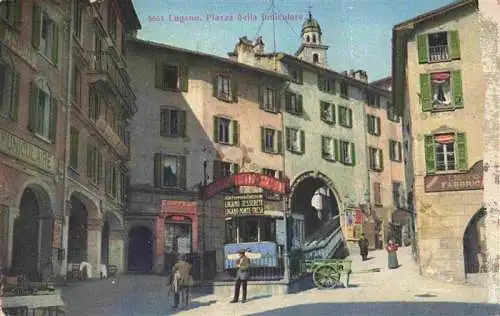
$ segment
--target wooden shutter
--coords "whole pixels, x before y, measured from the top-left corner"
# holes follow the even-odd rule
[[[291,112],[291,93],[287,91],[286,93],[285,91],[285,108],[286,112]]]
[[[234,146],[238,146],[239,144],[239,125],[238,121],[234,120],[233,122],[232,120],[232,130],[233,136],[232,143]]]
[[[297,99],[297,104],[298,114],[301,115],[303,114],[303,99],[302,95],[296,95]]]
[[[380,136],[381,134],[381,121],[379,117],[375,117],[375,119],[377,123],[378,130],[377,131],[377,136]]]
[[[339,147],[339,143],[338,139],[333,139],[334,150],[335,160],[338,161],[340,156]]]
[[[337,109],[335,104],[331,104],[330,102],[329,106],[331,106],[332,114],[332,123],[335,124],[336,122],[336,111]]]
[[[301,149],[301,153],[305,153],[305,132],[302,130],[300,130],[300,135]]]
[[[373,134],[374,127],[373,126],[373,120],[371,115],[367,115],[367,124],[368,132],[371,134]]]
[[[214,97],[218,97],[218,80],[219,76],[218,75],[214,75],[212,78],[212,87],[213,95]]]
[[[94,153],[92,145],[89,143],[87,144],[86,159],[86,173],[88,178],[92,180],[94,179],[94,171],[93,165],[94,157]]]
[[[239,172],[239,165],[235,163],[235,164],[232,165],[233,169],[232,167],[233,171],[232,169],[232,174],[238,174]]]
[[[180,169],[179,172],[179,187],[184,188],[186,188],[186,180],[187,176],[186,163],[186,156],[180,156],[178,161]]]
[[[180,110],[178,112],[179,136],[182,137],[186,137],[186,127],[187,123],[186,118],[186,111]]]
[[[189,67],[185,65],[181,66],[180,67],[180,87],[182,91],[187,92],[188,92],[189,80]]]
[[[417,38],[417,43],[418,57],[419,63],[428,63],[428,36],[429,35],[426,34],[422,35],[418,35]]]
[[[263,86],[259,85],[258,84],[257,90],[258,88],[258,100],[260,108],[261,109],[265,109],[264,102],[264,95]]]
[[[327,138],[328,137],[321,135],[321,156],[324,158],[326,155],[326,151],[325,153]]]
[[[460,41],[458,31],[454,30],[455,31],[449,31],[448,34],[449,46],[450,54],[449,52],[450,59],[455,60],[460,59]]]
[[[286,128],[285,130],[286,142],[286,149],[289,150],[291,149],[291,132],[290,128]]]
[[[352,127],[352,118],[353,120],[352,116],[353,114],[352,109],[348,108],[350,109],[347,109],[348,121],[347,120],[348,127]]]
[[[266,152],[265,143],[266,143],[265,138],[265,128],[263,127],[260,128],[261,132],[261,150],[262,152]]]
[[[402,147],[402,146],[401,142],[397,142],[398,159],[396,160],[399,162],[403,160]]]
[[[162,187],[161,182],[162,166],[161,162],[162,158],[161,154],[154,154],[154,186],[157,188]]]
[[[434,173],[436,170],[436,164],[435,145],[434,136],[432,135],[425,135],[424,137],[425,157],[425,161],[427,173]]]
[[[326,113],[327,107],[327,103],[323,101],[320,101],[320,119],[324,121],[327,121]]]
[[[278,179],[283,180],[284,178],[284,172],[280,170],[278,172]]]
[[[41,29],[42,15],[42,11],[40,6],[35,4],[33,7],[32,28],[32,43],[35,49],[39,49],[41,36]]]
[[[53,144],[54,142],[55,144],[56,136],[57,125],[58,109],[58,104],[56,98],[51,98],[50,118],[49,131],[49,140],[51,140]]]
[[[18,120],[19,105],[19,101],[20,79],[20,73],[16,72],[13,73],[12,84],[10,105],[10,109],[9,114],[11,120],[16,121]]]
[[[220,178],[221,170],[221,162],[217,160],[214,160],[213,163],[213,174],[212,176],[214,181]]]
[[[161,110],[160,115],[160,135],[165,135],[167,134],[167,130],[166,125],[168,124],[169,120],[168,120],[170,112],[169,110]]]
[[[420,99],[422,110],[423,112],[427,112],[432,110],[431,97],[431,82],[430,75],[428,74],[420,74],[420,90],[421,96],[420,94],[421,101]]]
[[[354,166],[356,164],[356,160],[355,145],[354,143],[350,143],[351,149],[351,157],[352,165]]]
[[[236,76],[234,74],[231,78],[231,94],[233,102],[238,102],[238,81]]]
[[[282,131],[277,131],[277,153],[282,154],[283,152],[283,143],[282,139],[283,135],[282,136]]]
[[[454,70],[456,71],[452,71],[451,75],[452,85],[452,91],[454,100],[454,104],[455,108],[464,108],[463,96],[462,83],[461,71],[459,70]]]
[[[97,182],[100,186],[102,183],[102,172],[103,158],[101,153],[96,149],[97,162],[96,163]]]
[[[322,77],[321,76],[319,73],[317,76],[317,82],[318,88],[321,92],[322,91],[324,90]]]
[[[345,147],[342,145],[346,142],[342,141],[338,141],[339,145],[339,159],[337,159],[343,163],[347,162],[345,160]]]
[[[456,136],[457,159],[458,163],[457,168],[460,171],[468,171],[468,157],[466,136],[465,133],[457,133]]]
[[[58,65],[59,57],[59,26],[57,23],[53,23],[52,26],[53,36],[52,55],[52,59],[53,63],[57,66]]]
[[[380,170],[383,170],[384,169],[383,156],[383,150],[379,149],[378,151],[380,164]]]
[[[156,62],[155,67],[155,88],[159,89],[163,89],[164,87],[163,82],[164,84],[164,71],[165,67],[163,63],[161,62]]]
[[[298,83],[301,84],[303,83],[303,71],[302,69],[298,69]]]
[[[214,142],[218,143],[219,141],[218,132],[219,118],[216,116],[214,116],[213,119],[214,122],[213,127],[213,137]]]
[[[391,161],[395,161],[395,152],[394,145],[395,141],[390,139],[389,140],[389,153],[390,159]]]

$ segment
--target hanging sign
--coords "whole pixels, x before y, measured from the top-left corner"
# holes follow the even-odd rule
[[[245,194],[233,195],[225,196],[224,201],[224,212],[226,217],[240,216],[263,215],[264,211],[263,194],[261,193],[257,193],[253,194]]]

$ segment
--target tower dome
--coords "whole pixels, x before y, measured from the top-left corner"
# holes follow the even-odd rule
[[[309,10],[309,16],[307,20],[305,21],[304,22],[302,28],[302,35],[309,32],[315,32],[320,34],[321,35],[322,34],[320,25],[319,24],[316,19],[313,18],[311,13]]]

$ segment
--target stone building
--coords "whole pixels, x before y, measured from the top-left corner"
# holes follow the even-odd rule
[[[10,268],[11,273],[25,273],[32,280],[47,279],[57,276],[65,277],[68,269],[67,262],[80,264],[84,260],[92,266],[88,274],[99,277],[101,263],[109,263],[121,268],[121,235],[115,230],[122,226],[122,212],[125,169],[121,174],[119,167],[128,156],[123,123],[125,117],[134,111],[134,97],[127,83],[126,66],[122,57],[122,43],[127,32],[138,29],[140,25],[130,1],[109,1],[100,4],[87,1],[16,1],[1,3],[2,75],[1,88],[2,98],[0,134],[1,165],[0,170],[1,249],[0,257],[4,268]]]
[[[393,31],[393,83],[394,103],[402,114],[404,131],[407,189],[410,207],[416,214],[416,234],[418,242],[418,264],[423,275],[446,281],[463,281],[472,274],[483,271],[484,246],[482,242],[484,233],[482,227],[484,222],[482,171],[485,88],[479,39],[480,27],[477,0],[463,0],[431,11],[394,26]]]
[[[263,216],[255,222],[244,222],[245,229],[224,216],[224,206],[221,194],[204,202],[200,200],[199,187],[200,183],[213,181],[239,172],[267,173],[279,178],[283,173],[283,157],[281,96],[285,86],[286,77],[276,73],[236,62],[229,59],[157,43],[132,38],[127,45],[127,60],[131,67],[131,75],[136,92],[139,110],[131,122],[131,159],[129,165],[131,173],[130,203],[126,213],[126,225],[129,247],[126,258],[128,270],[152,271],[159,273],[171,268],[176,253],[191,254],[196,278],[199,270],[199,255],[205,252],[205,277],[223,269],[223,246],[236,236],[240,239],[251,231],[256,231],[262,238],[264,231],[260,227],[267,227],[274,232],[280,227],[275,218],[283,215],[274,209],[277,203],[270,203]],[[142,244],[152,244],[151,248],[145,250]],[[240,188],[239,192],[252,192],[247,188]]]

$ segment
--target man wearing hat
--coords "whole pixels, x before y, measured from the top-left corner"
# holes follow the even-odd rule
[[[367,238],[365,237],[364,233],[362,233],[359,240],[358,241],[358,245],[360,249],[360,253],[363,261],[367,260],[369,243]]]
[[[234,297],[231,303],[236,303],[239,299],[240,285],[242,288],[242,303],[245,303],[247,295],[247,283],[249,276],[249,271],[250,263],[249,259],[245,254],[246,252],[244,248],[239,251],[240,258],[238,260],[237,266],[238,270],[236,275],[236,279]]]

